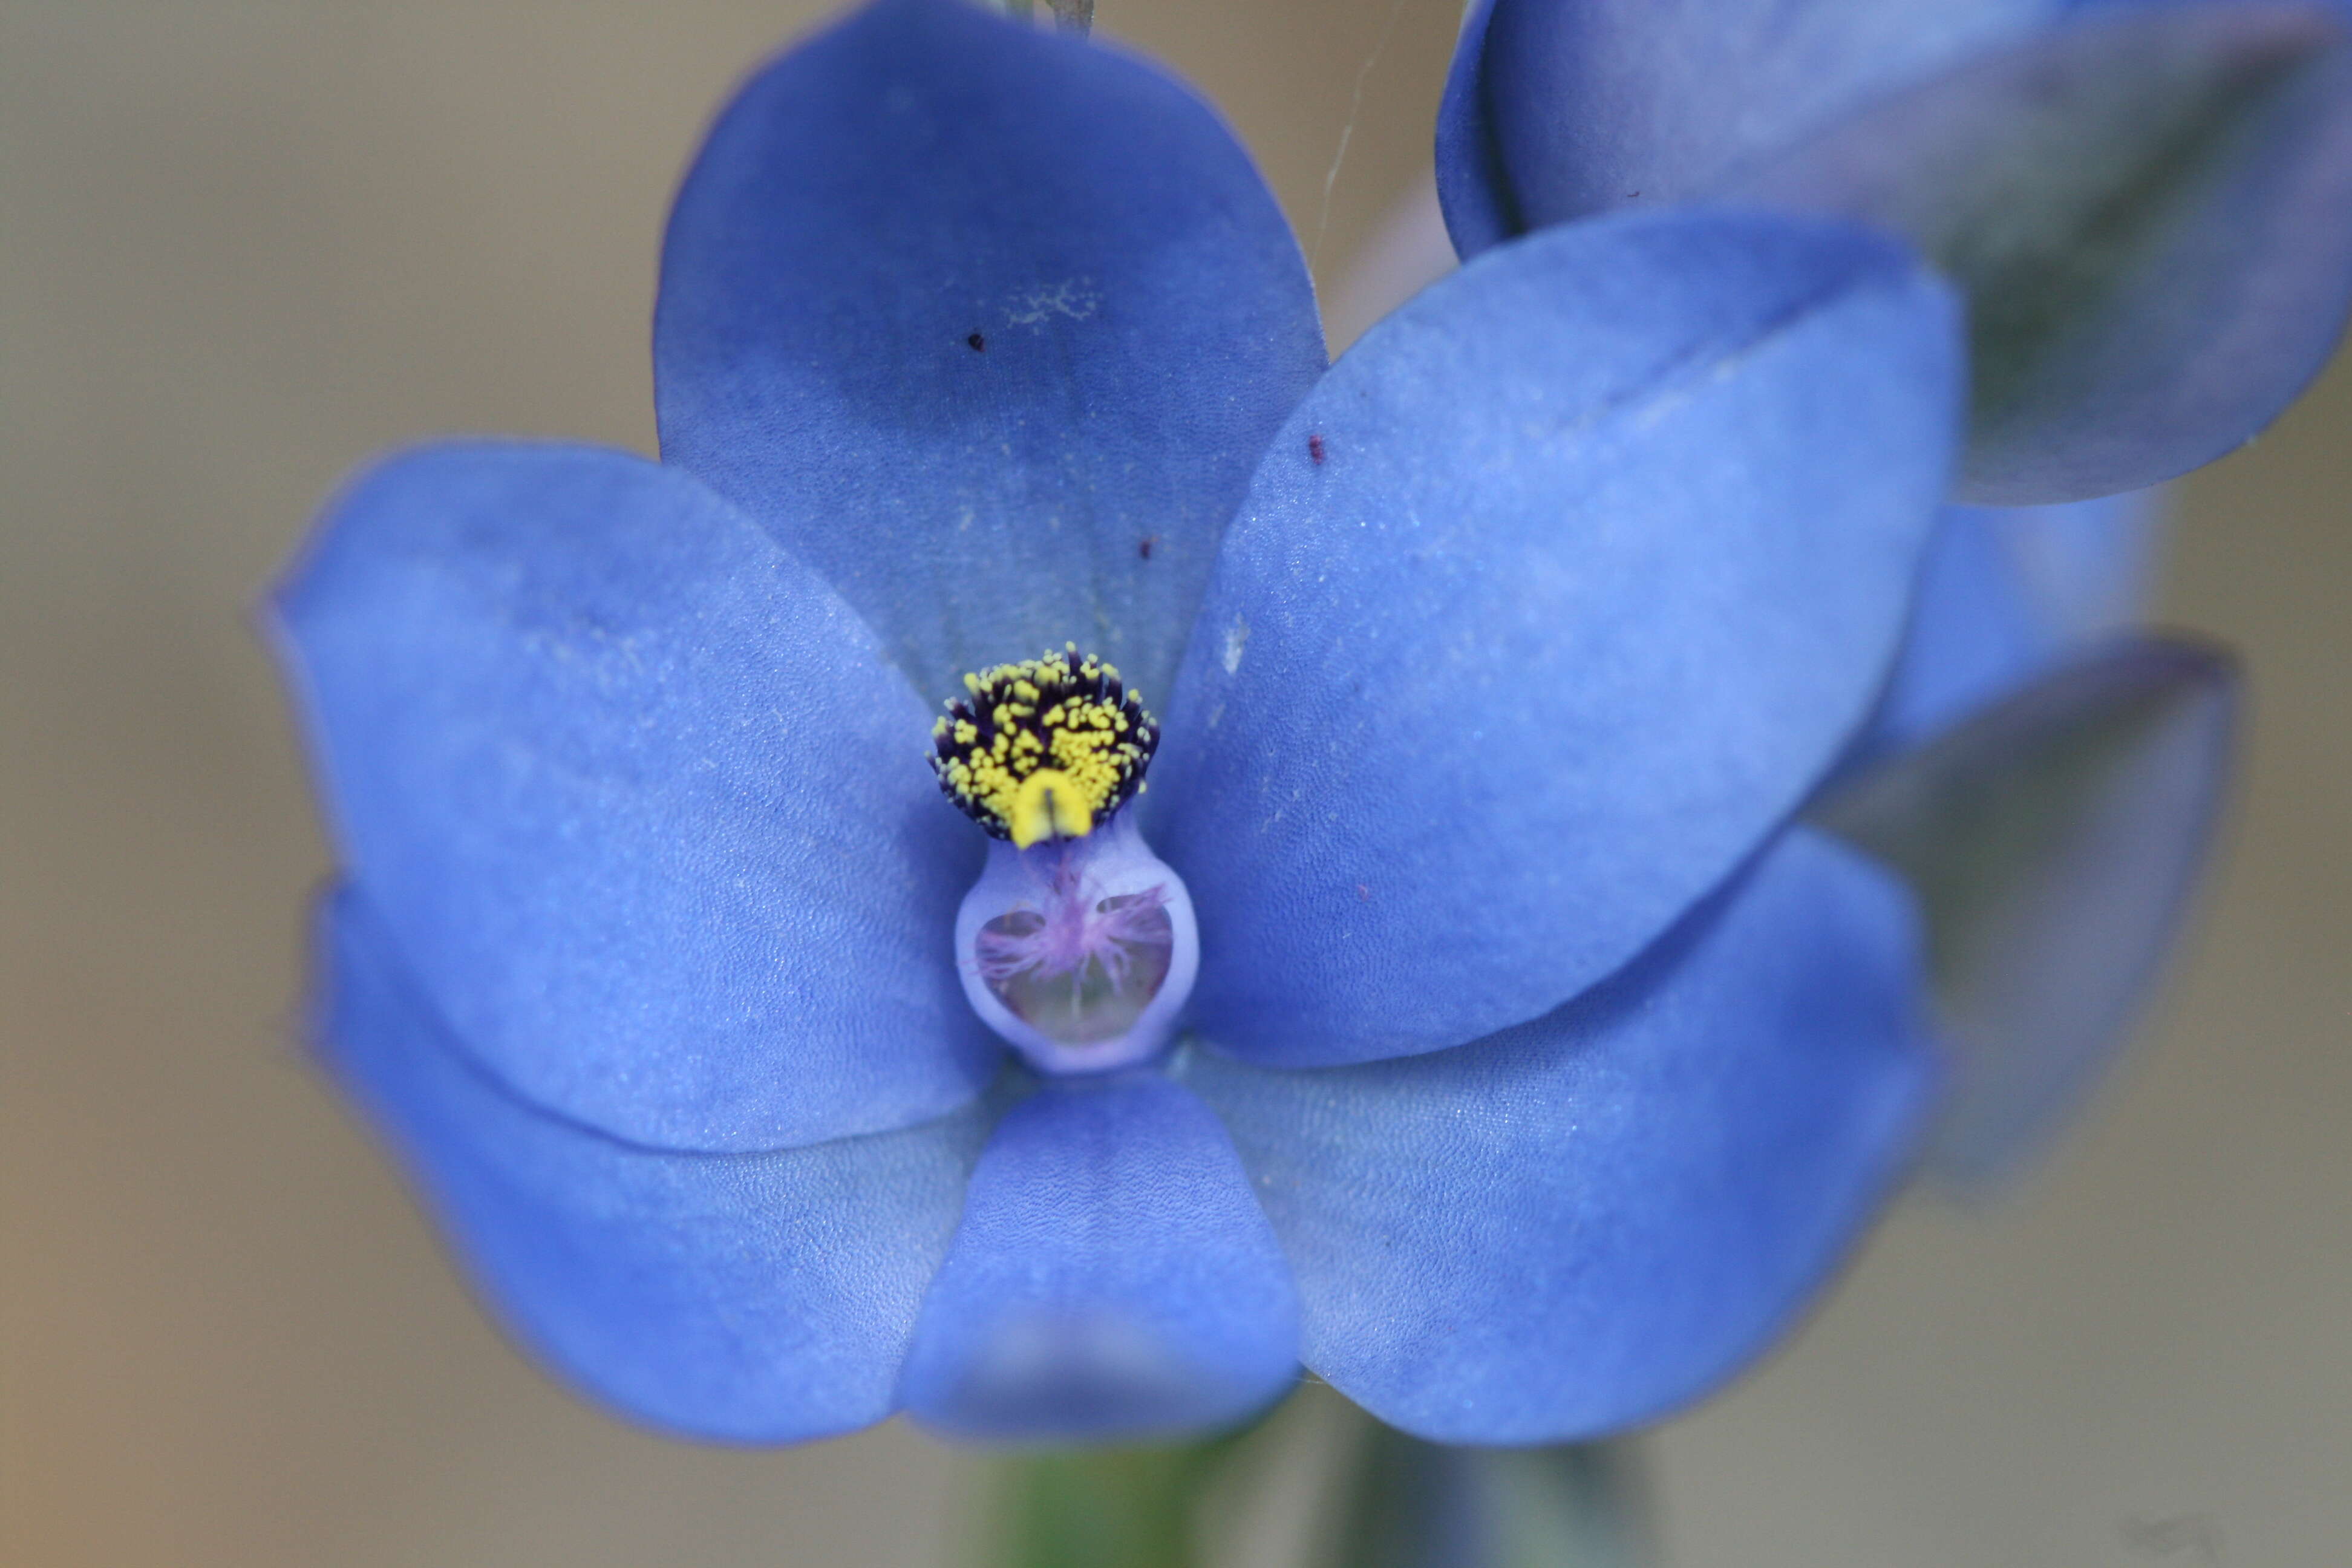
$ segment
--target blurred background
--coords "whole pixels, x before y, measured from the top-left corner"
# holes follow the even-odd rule
[[[971,1461],[900,1425],[794,1452],[700,1449],[625,1429],[547,1384],[481,1320],[383,1161],[300,1060],[290,1039],[301,908],[328,862],[251,609],[323,494],[352,463],[387,445],[465,429],[573,436],[651,450],[646,326],[667,195],[709,113],[748,67],[822,14],[803,2],[0,3],[0,1562],[17,1566],[929,1564],[969,1514]],[[2352,1521],[2352,362],[2345,361],[2263,442],[2189,480],[2165,584],[2165,616],[2242,649],[2255,696],[2247,772],[2201,927],[2136,1057],[2053,1163],[2007,1203],[1979,1212],[1906,1204],[1790,1349],[1649,1445],[1671,1560],[1685,1567],[2340,1563]],[[1158,53],[1203,87],[1261,159],[1328,283],[1424,169],[1456,8],[1452,0],[1101,0],[1099,31]]]

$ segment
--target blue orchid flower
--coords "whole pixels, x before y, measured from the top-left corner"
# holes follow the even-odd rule
[[[1451,235],[1465,257],[1532,227],[1661,202],[1716,197],[1843,216],[1907,236],[1968,293],[1973,405],[1960,499],[2007,505],[2076,500],[2146,487],[2223,456],[2268,425],[2325,363],[2352,302],[2352,42],[2341,5],[2150,0],[1479,0],[1467,16],[1439,119],[1438,185]]]
[[[662,459],[552,443],[448,442],[384,461],[335,500],[277,600],[278,640],[309,730],[344,868],[320,914],[320,1053],[400,1152],[503,1321],[567,1380],[647,1424],[732,1441],[803,1440],[908,1412],[941,1431],[987,1437],[1129,1437],[1235,1420],[1312,1370],[1390,1424],[1443,1441],[1532,1444],[1614,1430],[1691,1401],[1757,1355],[1800,1312],[1912,1159],[1939,1079],[1910,892],[1835,832],[1895,844],[1968,792],[1972,731],[1907,794],[1885,788],[1827,826],[1799,819],[1881,709],[1960,422],[1958,317],[1949,292],[1900,245],[1842,222],[1722,209],[1632,214],[1502,244],[1404,307],[1328,370],[1299,249],[1249,161],[1205,106],[1149,64],[938,0],[881,0],[761,70],[721,115],[680,192],[667,237],[654,340]],[[2024,753],[2169,687],[2134,665],[2008,735]]]
[[[2177,937],[2230,767],[2236,676],[2224,657],[2180,641],[2131,636],[2157,536],[2158,499],[2131,490],[2210,461],[2263,427],[2318,371],[2340,332],[2352,289],[2352,57],[2340,6],[2015,0],[1811,0],[1798,4],[1484,0],[1467,14],[1437,130],[1438,193],[1454,245],[1465,257],[1542,226],[1701,196],[1844,216],[1906,235],[1964,290],[1969,304],[1972,403],[1960,497],[1937,527],[1923,569],[1914,627],[1879,712],[1818,816],[1844,824],[1915,883],[1934,934],[1938,1026],[1955,1071],[1928,1167],[1970,1189],[2004,1178],[2045,1143],[2095,1082]]]

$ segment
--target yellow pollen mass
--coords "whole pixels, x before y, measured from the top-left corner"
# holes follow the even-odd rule
[[[945,795],[992,835],[1023,848],[1051,839],[1085,837],[1143,788],[1143,774],[1158,742],[1157,726],[1110,664],[1079,653],[1074,644],[1034,659],[998,666],[963,677],[966,698],[948,701],[946,716],[933,725],[931,763]]]
[[[1093,813],[1084,802],[1089,793],[1066,773],[1052,768],[1039,768],[1014,785],[1011,807],[1006,816],[1011,839],[1016,847],[1025,848],[1048,838],[1085,837],[1093,828]]]

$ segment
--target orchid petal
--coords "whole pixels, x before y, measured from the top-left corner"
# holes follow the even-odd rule
[[[1971,437],[1958,489],[1963,499],[2008,504],[2077,500],[2146,486],[2210,462],[2251,438],[2292,401],[2328,359],[2352,302],[2352,43],[2334,11],[2309,5],[2216,5],[2133,8],[2056,28],[2036,41],[1956,69],[1849,119],[1727,187],[1736,197],[1871,222],[1913,239],[1969,293],[1974,385]]]
[[[689,477],[626,454],[579,447],[480,443],[426,447],[367,473],[333,506],[277,604],[284,658],[306,713],[349,868],[464,1047],[526,1099],[625,1139],[673,1149],[758,1150],[908,1125],[943,1113],[980,1091],[1000,1054],[964,1001],[944,946],[980,847],[923,766],[928,713],[853,611],[751,521]]]
[[[1864,775],[1816,810],[1817,818],[1898,868],[1913,884],[1927,918],[1938,1028],[1955,1070],[1933,1157],[1934,1173],[1959,1189],[1985,1189],[2022,1166],[2046,1144],[2097,1083],[2175,943],[2208,851],[2232,763],[2238,680],[2225,656],[2177,640],[2133,639],[2085,655],[1932,743]]]
[[[1486,100],[1486,38],[1497,0],[1472,0],[1465,11],[1440,104],[1434,149],[1437,196],[1456,255],[1465,259],[1526,231]]]
[[[1317,1071],[1270,1070],[1199,1051],[1182,1072],[1230,1129],[1298,1279],[1306,1364],[1385,1422],[1434,1441],[1489,1445],[1580,1440],[1664,1415],[1710,1390],[1779,1337],[1853,1243],[1903,1171],[1934,1079],[1932,1058],[1912,1004],[1917,982],[1909,903],[1894,879],[1824,837],[1798,830],[1780,841],[1746,879],[1601,989],[1539,1020],[1442,1054]]]
[[[1246,155],[1205,104],[1158,68],[1112,50],[991,16],[959,0],[884,0],[779,59],[751,80],[719,121],[680,193],[666,245],[655,332],[663,453],[730,497],[833,582],[928,696],[948,696],[963,673],[1076,640],[1155,697],[1163,690],[1225,526],[1267,439],[1324,365],[1308,275],[1285,220]]]
[[[1893,676],[1858,754],[1874,759],[1917,743],[2025,684],[2068,651],[2119,630],[2144,612],[2162,521],[2157,491],[2139,491],[2084,502],[2025,508],[1954,507],[1947,510],[1927,550],[1911,623]]]
[[[505,1324],[568,1382],[648,1424],[687,1435],[743,1442],[787,1442],[833,1435],[881,1420],[894,1408],[896,1378],[927,1279],[946,1251],[962,1187],[986,1125],[976,1105],[918,1128],[767,1153],[689,1155],[635,1147],[521,1103],[476,1068],[403,970],[387,930],[357,897],[331,897],[320,921],[326,979],[318,1047],[325,1061],[399,1152]]]
[[[1891,659],[1945,477],[1956,397],[1956,344],[1947,296],[1905,253],[1872,235],[1759,215],[1693,212],[1631,216],[1532,236],[1464,268],[1374,329],[1335,367],[1271,450],[1229,538],[1163,732],[1145,828],[1192,893],[1202,946],[1192,1017],[1224,1047],[1267,1062],[1325,1063],[1439,1049],[1548,1012],[1627,961],[1748,856],[1813,788],[1866,713]]]
[[[1440,111],[1437,167],[1448,223],[1465,258],[1518,232],[1628,206],[1684,201],[1716,185],[1728,173],[1922,75],[2033,30],[2053,13],[2052,0],[1494,0],[1464,31]]]
[[[974,1171],[963,1219],[925,1304],[903,1376],[906,1405],[922,1421],[961,1435],[1034,1439],[1131,1439],[1232,1422],[1273,1401],[1297,1376],[1297,1297],[1279,1249],[1225,1132],[1192,1094],[1154,1074],[1052,1081],[1006,1114]]]

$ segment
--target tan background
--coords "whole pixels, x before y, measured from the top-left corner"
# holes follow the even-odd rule
[[[0,5],[0,1561],[11,1565],[898,1564],[933,1560],[970,1476],[962,1459],[899,1426],[793,1453],[709,1451],[637,1436],[554,1392],[484,1326],[389,1173],[289,1047],[299,909],[325,858],[248,609],[328,485],[365,453],[435,431],[540,431],[648,446],[646,324],[667,194],[707,114],[740,72],[815,14],[806,4],[7,4]],[[2011,1205],[1983,1215],[1907,1208],[1791,1352],[1654,1443],[1668,1544],[1687,1568],[1865,1565],[2329,1564],[2352,1555],[2352,980],[2344,959],[2352,925],[2352,365],[2261,444],[2192,481],[2167,608],[2247,652],[2259,700],[2228,872],[2148,1046],[2055,1164]],[[1142,41],[1204,84],[1256,150],[1307,235],[1360,77],[1361,111],[1329,201],[1327,277],[1426,158],[1427,130],[1453,20],[1446,0],[1103,0],[1105,31]]]

